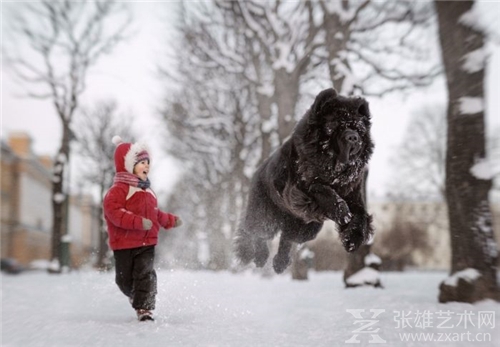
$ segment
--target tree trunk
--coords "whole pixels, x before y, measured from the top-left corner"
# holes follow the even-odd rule
[[[107,231],[105,223],[103,208],[103,200],[105,189],[104,184],[101,184],[100,191],[100,196],[101,198],[98,210],[99,224],[99,236],[98,253],[98,257],[96,266],[99,270],[104,271],[109,270],[109,262],[107,261],[108,247],[108,242],[107,244],[108,236]]]
[[[479,161],[485,160],[484,87],[484,62],[468,67],[467,60],[471,53],[480,53],[484,46],[484,34],[471,25],[467,23],[465,14],[473,8],[474,1],[457,1],[451,2],[435,1],[439,24],[439,35],[449,95],[447,117],[448,128],[446,166],[446,196],[448,208],[452,254],[451,276],[440,285],[439,302],[455,301],[472,302],[488,298],[498,298],[498,288],[496,277],[497,246],[493,236],[492,219],[488,196],[492,183],[491,179],[480,179],[471,174],[471,168]]]
[[[328,14],[327,11],[324,11],[323,25],[326,33],[325,41],[328,54],[328,59],[329,63],[328,66],[331,80],[334,88],[341,94],[348,95],[352,93],[352,86],[348,86],[346,82],[346,73],[349,65],[347,59],[339,56],[339,53],[344,51],[349,40],[349,35],[350,29],[343,24],[338,14]]]
[[[348,254],[348,263],[344,273],[343,279],[346,287],[370,286],[379,287],[383,287],[378,272],[380,265],[380,259],[371,253],[371,248],[372,242],[361,246],[356,252]],[[367,187],[368,171],[366,171],[363,180],[363,199],[367,209]],[[361,272],[362,270],[370,273],[363,281],[352,281],[352,276]]]
[[[272,151],[271,137],[272,131],[268,123],[272,118],[272,114],[271,109],[272,101],[270,97],[261,94],[257,92],[256,98],[258,111],[261,118],[261,142],[262,140],[260,158],[259,162],[260,164],[269,157]]]
[[[211,224],[207,226],[210,257],[209,263],[208,265],[209,269],[218,271],[228,269],[229,263],[230,242],[226,237],[223,231],[224,223],[224,218],[220,217],[220,212],[224,203],[225,196],[219,190],[214,190],[207,192],[207,200],[204,205],[207,206],[207,219]]]
[[[52,261],[54,265],[50,268],[50,272],[59,273],[62,271],[62,266],[61,239],[67,232],[66,228],[68,220],[67,211],[66,207],[69,202],[69,198],[64,191],[64,174],[66,169],[69,164],[70,150],[70,135],[69,124],[63,123],[63,135],[61,145],[54,164],[52,191],[53,224],[52,239],[51,261]]]
[[[291,134],[296,123],[294,119],[299,87],[298,73],[288,73],[284,67],[275,72],[276,101],[278,108],[278,132],[280,144],[282,144]]]
[[[110,266],[109,262],[107,258],[108,254],[108,236],[103,215],[103,210],[102,205],[98,208],[99,224],[99,247],[98,251],[97,268],[101,271],[105,271],[109,270]]]

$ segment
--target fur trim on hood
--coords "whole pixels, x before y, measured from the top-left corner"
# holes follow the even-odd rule
[[[128,172],[132,174],[135,164],[140,161],[146,159],[151,160],[148,146],[142,143],[129,143],[123,142],[120,136],[113,136],[112,142],[118,147],[116,147],[114,156],[116,172]]]

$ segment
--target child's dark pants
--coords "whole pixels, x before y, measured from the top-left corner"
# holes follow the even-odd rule
[[[116,278],[116,283],[120,289],[127,297],[131,298],[133,308],[138,309],[144,309],[153,310],[155,307],[155,298],[157,291],[157,284],[156,273],[154,269],[154,256],[155,246],[147,246],[138,248],[119,250],[114,251]]]

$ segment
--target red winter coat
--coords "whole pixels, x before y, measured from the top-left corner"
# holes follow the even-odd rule
[[[174,227],[176,216],[172,214],[166,213],[158,209],[156,196],[151,189],[143,189],[129,185],[125,183],[118,182],[113,185],[105,196],[104,203],[104,213],[108,228],[109,240],[109,244],[112,250],[128,249],[146,246],[156,245],[160,226],[166,229]],[[153,225],[150,230],[143,230],[142,218],[146,218],[152,221]]]

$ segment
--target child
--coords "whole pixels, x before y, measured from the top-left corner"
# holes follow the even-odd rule
[[[119,136],[114,136],[113,141],[116,147],[114,156],[116,171],[113,185],[107,193],[104,199],[104,214],[108,229],[110,246],[114,253],[116,276],[116,282],[119,288],[128,298],[140,321],[153,320],[152,311],[155,307],[155,297],[157,292],[156,273],[154,269],[154,254],[160,226],[166,229],[177,227],[182,223],[179,217],[159,210],[157,206],[157,199],[154,193],[150,188],[150,182],[148,178],[150,163],[150,158],[146,146],[139,144],[124,143]]]

